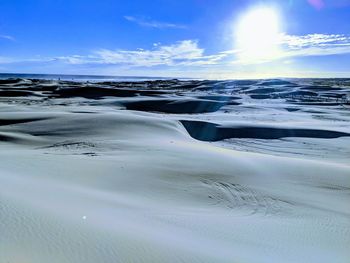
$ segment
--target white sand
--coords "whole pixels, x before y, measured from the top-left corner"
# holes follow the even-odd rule
[[[350,228],[350,165],[343,160],[338,162],[332,159],[284,154],[256,153],[235,150],[216,143],[201,142],[192,139],[174,116],[121,110],[112,107],[72,105],[68,106],[12,105],[2,102],[0,109],[0,119],[49,118],[20,124],[0,126],[0,135],[8,139],[0,141],[0,263],[43,263],[188,262],[231,262],[267,263],[276,262],[310,263],[349,262]],[[335,139],[349,146],[350,138]],[[96,113],[76,113],[77,109]],[[215,114],[208,114],[208,120]],[[339,128],[343,132],[347,127]]]

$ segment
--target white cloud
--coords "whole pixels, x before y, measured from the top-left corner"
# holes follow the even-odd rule
[[[159,28],[157,29],[172,28],[183,29],[187,27],[184,25],[170,23],[157,21],[142,17],[128,16],[124,16],[125,19],[129,21],[137,24],[144,27]]]
[[[343,45],[339,44],[329,45],[325,45],[313,46],[300,49],[292,50],[284,52],[283,57],[298,57],[303,56],[301,57],[312,56],[328,56],[333,55],[350,54],[350,42],[349,44],[345,44]]]
[[[53,58],[52,61],[62,61],[68,64],[83,64],[94,63],[98,63],[98,58],[94,56],[90,55],[86,56],[77,55],[74,55],[70,56],[62,56]]]
[[[147,49],[123,50],[100,49],[92,52],[86,55],[80,55],[49,57],[38,57],[21,59],[0,57],[0,64],[29,63],[51,65],[75,65],[88,68],[114,68],[139,70],[156,69],[187,71],[195,72],[204,70],[208,71],[216,72],[228,70],[232,71],[241,66],[248,66],[241,68],[251,69],[250,65],[273,62],[282,64],[286,61],[290,61],[300,57],[323,56],[346,54],[350,54],[350,37],[345,35],[310,34],[301,36],[281,35],[279,51],[267,58],[262,60],[253,59],[243,61],[240,57],[242,50],[237,49],[224,51],[211,54],[206,54],[205,49],[201,47],[197,40],[185,40],[166,45],[159,43],[153,44],[151,48]]]
[[[197,41],[191,40],[184,40],[171,45],[164,45],[158,44],[153,46],[153,49],[122,50],[115,50],[103,49],[95,51],[93,55],[85,56],[78,56],[78,55],[66,57],[57,57],[58,60],[62,60],[70,64],[95,64],[118,65],[133,67],[145,67],[162,66],[197,65],[203,65],[214,64],[220,61],[227,54],[221,53],[216,55],[204,56],[204,49],[200,48]]]
[[[281,55],[282,57],[319,56],[324,56],[346,54],[350,53],[350,37],[345,35],[335,34],[311,34],[302,36],[297,36],[283,35],[281,43],[284,49]]]
[[[313,46],[321,46],[326,44],[330,44],[334,45],[339,44],[349,44],[350,42],[350,37],[344,35],[338,34],[329,34],[331,35],[323,34],[308,34],[310,35],[298,36],[286,35],[282,35],[282,39],[280,43],[288,45],[289,48],[294,49]]]
[[[244,64],[260,64],[287,58],[307,57],[316,56],[325,56],[346,54],[350,54],[350,37],[342,34],[311,34],[298,36],[296,35],[291,35],[281,34],[277,44],[279,47],[274,54],[271,55],[259,60],[260,59],[239,60],[233,61],[233,63]],[[238,50],[238,55],[240,52]]]
[[[199,67],[237,65],[244,65],[261,64],[284,59],[290,59],[299,57],[316,56],[324,56],[344,54],[350,53],[350,37],[343,35],[310,34],[301,36],[281,35],[279,51],[269,57],[262,59],[252,59],[246,60],[240,59],[240,54],[243,50],[228,50],[209,55],[205,55],[205,50],[198,45],[198,41],[192,40],[185,40],[169,45],[163,45],[159,43],[154,44],[152,49],[118,50],[101,49],[88,56],[81,56],[77,55],[73,56],[55,58],[70,64],[94,64],[117,65],[130,67],[178,66]]]
[[[197,41],[189,40],[184,40],[171,45],[157,45],[154,49],[148,50],[117,50],[115,51],[103,49],[96,52],[98,56],[102,63],[111,64],[124,64],[132,66],[143,66],[147,67],[161,65],[167,65],[169,66],[193,61],[201,59],[203,55],[204,50],[198,47]]]
[[[13,41],[15,41],[15,38],[9,35],[0,35],[0,38],[3,39]]]

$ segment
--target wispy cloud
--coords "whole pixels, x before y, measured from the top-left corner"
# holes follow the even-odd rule
[[[124,16],[125,19],[129,21],[137,24],[144,27],[156,28],[160,29],[169,28],[180,29],[184,29],[187,27],[184,25],[171,23],[158,21],[143,17],[128,16]]]
[[[60,57],[57,59],[63,60],[71,64],[85,64],[87,63],[96,64],[123,65],[133,67],[150,67],[164,65],[169,66],[180,65],[184,65],[196,63],[207,63],[214,62],[217,60],[216,56],[204,56],[204,49],[200,48],[197,41],[193,40],[184,40],[171,45],[163,45],[157,44],[151,49],[123,50],[113,50],[103,49],[95,51],[92,55],[83,57],[83,56]]]
[[[15,38],[9,35],[0,35],[0,39],[3,39],[11,41],[15,41]]]
[[[1,57],[0,55],[0,64],[9,64],[14,62],[14,60],[10,58],[6,57]]]
[[[350,37],[340,34],[329,34],[331,35],[323,34],[307,34],[309,35],[297,36],[287,35],[283,35],[281,40],[282,44],[286,44],[289,48],[294,49],[302,48],[306,47],[315,46],[321,46],[327,44],[335,45],[340,44],[350,44]]]
[[[345,35],[337,34],[308,34],[310,35],[298,36],[294,36],[286,35],[282,37],[282,43],[284,50],[281,55],[285,57],[312,56],[324,56],[344,54],[350,54],[350,37]]]
[[[350,54],[350,36],[335,34],[312,34],[308,35],[297,36],[289,35],[281,35],[279,40],[280,50],[273,55],[262,60],[254,59],[245,61],[240,58],[240,54],[244,51],[238,49],[219,52],[212,54],[206,54],[205,49],[199,45],[199,42],[195,40],[185,40],[166,45],[159,43],[154,44],[150,49],[122,50],[98,49],[86,55],[59,56],[57,57],[42,57],[22,59],[15,59],[0,57],[0,64],[21,63],[61,63],[69,65],[95,66],[99,67],[110,66],[128,69],[164,68],[168,69],[172,68],[176,68],[180,70],[191,69],[224,70],[231,69],[235,65],[245,65],[260,64],[272,62],[284,61],[300,57],[325,56],[344,54]]]
[[[33,58],[21,58],[5,57],[1,57],[0,55],[0,64],[9,64],[28,63],[37,63],[41,64],[44,63],[48,63],[53,62],[58,60],[57,58],[43,57],[38,56]]]
[[[296,36],[288,35],[282,35],[279,41],[280,49],[272,55],[263,59],[241,59],[240,54],[245,51],[237,49],[224,51],[213,54],[205,54],[205,49],[200,47],[198,41],[194,40],[187,40],[181,41],[168,45],[163,45],[159,43],[154,44],[152,49],[120,50],[100,49],[95,51],[88,55],[83,56],[79,55],[57,57],[51,60],[77,65],[82,64],[113,65],[122,66],[130,68],[141,67],[147,68],[159,66],[176,67],[176,66],[199,67],[217,66],[262,64],[280,60],[290,59],[299,57],[322,56],[345,54],[350,54],[350,37],[343,35],[311,34],[309,35]]]
[[[281,34],[276,44],[279,48],[275,50],[274,54],[270,54],[262,59],[255,59],[254,57],[251,59],[239,59],[232,62],[232,63],[237,64],[258,64],[270,62],[288,58],[306,57],[317,56],[325,56],[345,54],[350,54],[350,37],[342,34],[321,34],[295,35],[291,35]],[[238,51],[238,58],[240,53],[244,51]]]

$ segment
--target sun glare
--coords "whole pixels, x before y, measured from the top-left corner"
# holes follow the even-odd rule
[[[240,51],[240,59],[244,61],[251,61],[256,62],[270,59],[278,54],[279,50],[279,40],[281,32],[281,25],[278,13],[274,8],[263,7],[251,10],[242,16],[235,28],[235,40],[236,46]]]

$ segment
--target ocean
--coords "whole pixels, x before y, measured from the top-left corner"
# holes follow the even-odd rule
[[[30,79],[34,79],[57,80],[67,80],[71,81],[84,82],[88,81],[90,82],[113,81],[137,81],[158,80],[167,80],[173,78],[159,77],[155,77],[133,76],[113,76],[91,75],[76,75],[54,74],[32,74],[4,73],[0,73],[0,79],[17,78]]]

